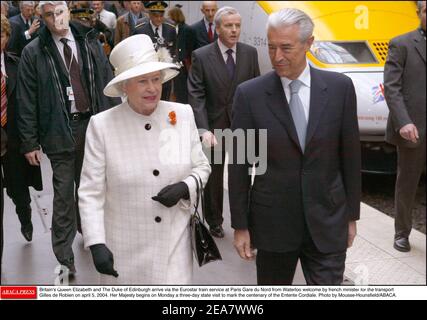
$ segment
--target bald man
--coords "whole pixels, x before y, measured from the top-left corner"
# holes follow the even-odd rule
[[[217,1],[204,1],[201,7],[201,11],[204,15],[203,19],[196,23],[191,26],[190,28],[192,32],[192,50],[195,50],[199,48],[209,44],[217,40],[218,37],[215,29],[214,17],[218,9]]]

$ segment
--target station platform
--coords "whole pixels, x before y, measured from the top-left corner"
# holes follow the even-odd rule
[[[406,254],[393,249],[394,220],[388,216],[362,203],[361,218],[357,225],[358,231],[353,247],[348,249],[344,284],[349,285],[426,285],[426,236],[417,230],[413,230],[410,237],[412,250]],[[43,192],[36,192],[32,189],[32,200],[34,233],[32,242],[28,243],[20,233],[20,225],[11,200],[5,195],[4,222],[4,237],[5,241],[1,279],[3,285],[53,285],[58,284],[57,272],[59,267],[51,247],[50,223],[51,219],[53,192],[51,182],[52,175],[48,159],[43,155],[42,166],[44,188]],[[230,226],[228,199],[225,191],[224,202],[224,223],[225,237],[216,241],[223,257],[222,261],[211,263],[200,268],[195,264],[193,270],[194,278],[193,285],[256,285],[255,261],[246,262],[240,259],[233,246],[233,231]],[[77,274],[68,284],[73,285],[97,285],[98,275],[93,265],[90,251],[84,249],[82,236],[78,233],[73,246],[74,250]],[[294,285],[304,285],[305,281],[299,265],[294,280]]]

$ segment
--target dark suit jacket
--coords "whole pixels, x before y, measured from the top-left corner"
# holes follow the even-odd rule
[[[207,45],[210,44],[208,37],[208,34],[204,20],[203,18],[201,21],[197,22],[190,26],[190,28],[192,32],[192,50],[197,50],[197,49]],[[214,36],[214,41],[216,41],[218,37],[218,36],[214,27],[211,28],[213,28]]]
[[[188,79],[189,103],[193,108],[197,126],[208,130],[229,128],[231,123],[231,112],[234,94],[237,86],[246,81],[256,77],[260,75],[257,52],[254,47],[241,43],[237,43],[236,54],[236,70],[234,79],[230,79],[223,56],[222,55],[217,41],[195,51],[192,53],[192,65]]]
[[[244,83],[237,88],[233,106],[232,130],[267,129],[267,135],[266,172],[256,176],[252,188],[249,173],[250,164],[229,164],[229,187],[232,228],[237,229],[249,229],[251,236],[251,241],[256,248],[274,252],[287,252],[297,250],[302,242],[306,223],[311,236],[317,248],[324,253],[338,252],[346,249],[348,233],[348,221],[359,219],[361,188],[361,170],[360,148],[355,90],[352,81],[344,75],[311,68],[311,84],[310,111],[305,152],[301,151],[295,127],[280,78],[274,71],[261,77]],[[255,149],[263,150],[258,143]]]
[[[384,70],[384,78],[385,96],[390,112],[387,125],[386,137],[386,141],[392,144],[403,147],[416,147],[425,142],[426,132],[426,43],[418,29],[416,30],[397,37],[390,41],[388,54]],[[402,127],[410,123],[414,123],[419,132],[420,138],[418,143],[413,143],[404,139],[400,136],[399,131]]]
[[[7,77],[6,87],[7,91],[7,123],[4,129],[7,135],[7,157],[9,158],[8,165],[4,167],[4,172],[5,186],[9,187],[12,182],[16,184],[18,179],[23,179],[24,183],[29,186],[33,186],[37,190],[42,190],[42,180],[40,166],[32,166],[27,163],[27,161],[19,161],[14,159],[25,157],[20,152],[21,141],[19,137],[19,132],[17,126],[17,119],[16,115],[17,103],[17,82],[19,59],[16,55],[4,51],[5,62],[5,66]]]
[[[176,31],[175,27],[170,25],[166,23],[162,23],[162,37],[172,57],[176,56],[176,44],[177,38]],[[148,22],[136,26],[135,30],[133,34],[144,34],[149,35],[153,43],[157,43],[157,39],[150,23]]]
[[[8,51],[16,54],[20,56],[24,47],[39,35],[37,30],[31,37],[28,41],[25,36],[25,32],[29,29],[22,18],[21,14],[9,18],[9,21],[11,25],[12,31],[11,37],[8,44]],[[34,21],[31,19],[31,23]]]

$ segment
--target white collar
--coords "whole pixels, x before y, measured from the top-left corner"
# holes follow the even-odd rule
[[[222,43],[218,37],[218,45],[222,54],[226,54],[226,51],[230,49],[232,49],[234,54],[236,54],[237,50],[237,44],[236,44],[231,48],[229,48]]]
[[[305,69],[303,71],[299,76],[297,79],[303,83],[303,85],[309,88],[311,87],[311,80],[310,67],[308,62],[307,61]],[[288,87],[289,85],[293,80],[289,79],[285,77],[281,77],[281,80],[284,88]]]
[[[150,19],[150,24],[152,28],[152,29],[155,33],[156,28],[160,29],[158,30],[161,31],[162,29],[162,24],[159,26],[158,27],[153,24],[151,20]]]
[[[204,22],[206,27],[208,28],[210,23],[206,18],[207,17],[203,17]],[[215,28],[215,24],[216,23],[212,22],[212,27]],[[214,29],[213,30],[214,32]]]
[[[31,17],[30,19],[26,19],[22,14],[20,14],[22,19],[24,22],[25,24],[27,21],[30,22],[31,25]]]
[[[67,34],[65,36],[61,36],[54,34],[52,34],[52,39],[53,37],[54,41],[59,42],[62,38],[66,38],[68,40],[72,42],[75,42],[74,36],[73,35],[70,29],[69,29]]]

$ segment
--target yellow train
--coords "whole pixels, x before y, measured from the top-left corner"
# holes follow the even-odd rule
[[[388,43],[391,38],[415,29],[420,24],[416,12],[416,1],[218,1],[219,6],[232,6],[239,10],[243,18],[242,25],[241,41],[256,47],[259,54],[261,73],[272,70],[267,48],[266,26],[268,15],[273,12],[286,7],[298,8],[304,11],[313,19],[315,26],[314,33],[315,41],[311,50],[307,56],[309,63],[316,68],[344,73],[353,79],[357,93],[359,125],[363,159],[363,171],[379,173],[393,173],[395,169],[395,155],[394,148],[384,142],[384,137],[388,114],[388,109],[384,98],[383,77],[383,71],[388,49]],[[201,19],[200,7],[202,1],[170,1],[170,6],[179,3],[183,5],[183,10],[190,24]]]

